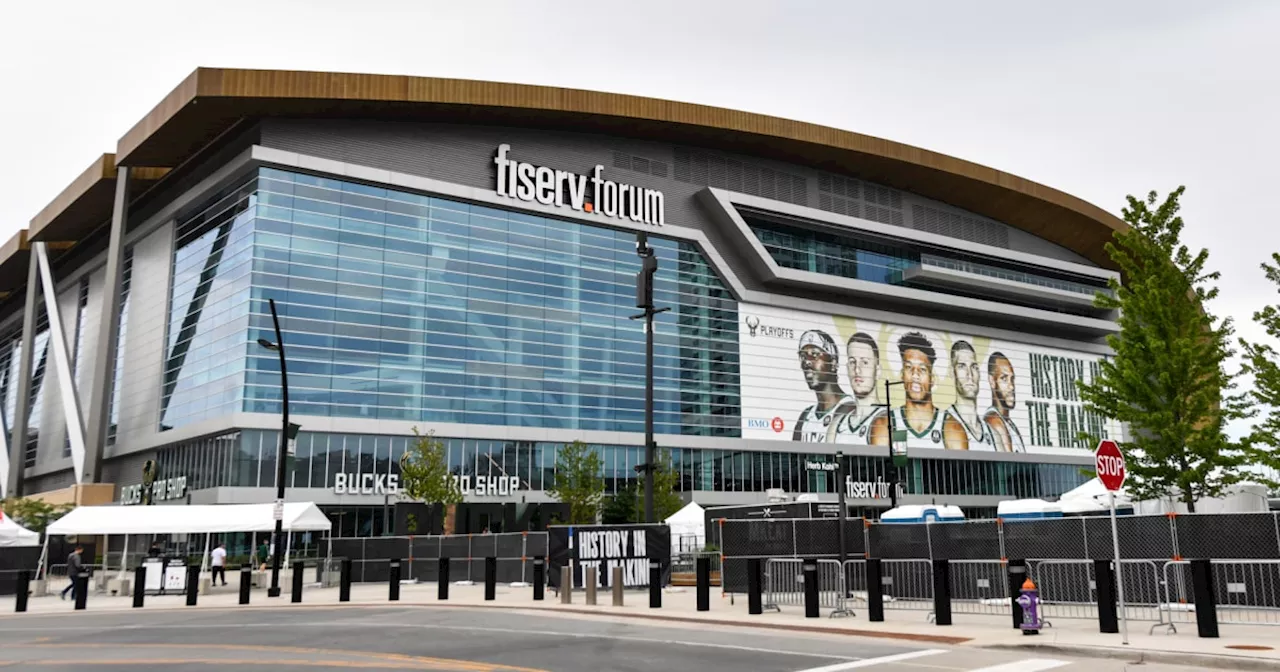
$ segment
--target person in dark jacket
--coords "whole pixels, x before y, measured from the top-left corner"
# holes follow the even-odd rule
[[[61,599],[65,600],[68,592],[71,592],[73,600],[77,597],[76,587],[78,582],[78,577],[84,568],[81,557],[83,552],[83,547],[77,545],[72,553],[68,556],[66,564],[68,576],[71,580],[69,584],[61,593]]]

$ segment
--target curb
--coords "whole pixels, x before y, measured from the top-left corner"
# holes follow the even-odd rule
[[[978,646],[984,649],[1018,652],[1034,652],[1091,658],[1098,658],[1129,661],[1134,664],[1154,663],[1236,670],[1280,671],[1280,660],[1274,660],[1228,654],[1213,654],[1163,651],[1146,649],[1125,649],[1121,648],[1077,645],[1043,644],[994,644]]]

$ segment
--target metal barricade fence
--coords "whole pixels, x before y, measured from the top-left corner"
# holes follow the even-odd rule
[[[931,561],[922,559],[910,560],[882,559],[882,583],[884,595],[884,608],[889,609],[918,610],[932,611],[933,607],[933,567]]]
[[[998,615],[1007,613],[1011,609],[1006,562],[999,560],[951,560],[949,564],[951,596],[951,609],[953,613],[987,614]]]
[[[1211,562],[1214,591],[1217,604],[1216,610],[1218,623],[1280,625],[1280,560],[1226,560]]]
[[[1079,618],[1096,620],[1098,616],[1097,591],[1097,580],[1094,560],[1028,560],[1028,570],[1039,591],[1041,611],[1045,619],[1060,618]],[[1165,591],[1160,569],[1155,560],[1121,560],[1125,595],[1125,615],[1128,620],[1163,623],[1168,609],[1162,609]]]
[[[765,575],[765,583],[764,608],[780,611],[782,605],[797,606],[804,606],[804,576],[802,559],[788,558],[784,559],[771,559],[766,562]],[[847,591],[839,560],[822,559],[817,561],[817,571],[819,591],[819,606],[840,610],[844,608]]]

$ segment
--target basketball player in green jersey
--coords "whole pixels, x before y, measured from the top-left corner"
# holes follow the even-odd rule
[[[848,340],[846,348],[848,374],[857,403],[856,409],[846,415],[842,421],[832,426],[828,433],[827,442],[868,445],[870,427],[875,418],[885,413],[884,407],[875,404],[874,396],[879,376],[879,354],[877,344],[871,336],[863,332],[857,332]]]
[[[921,332],[909,332],[898,340],[898,347],[902,363],[901,378],[906,395],[906,405],[892,411],[893,428],[908,430],[907,447],[928,448],[943,448],[942,414],[935,406],[932,399],[933,380],[932,376],[936,353],[930,341]],[[890,428],[889,415],[876,418],[872,423],[870,444],[875,445],[890,445]]]
[[[963,340],[956,340],[951,349],[951,367],[957,398],[953,405],[947,409],[943,423],[944,442],[946,449],[994,451],[995,446],[990,427],[983,419],[977,404],[980,382],[980,366],[976,360],[976,354],[971,344]]]

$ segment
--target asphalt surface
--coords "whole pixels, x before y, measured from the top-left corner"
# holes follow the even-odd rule
[[[1041,672],[1109,672],[1130,669],[1120,661],[1084,660],[869,638],[778,632],[757,629],[651,625],[621,620],[556,616],[533,612],[431,608],[341,607],[335,608],[169,611],[7,616],[0,619],[0,668],[77,672],[85,670],[264,670],[298,672],[318,669],[512,671],[544,670],[566,672],[695,670],[699,672],[838,672],[849,669],[889,672]],[[1139,668],[1148,672],[1181,672],[1187,668],[1147,664]]]

